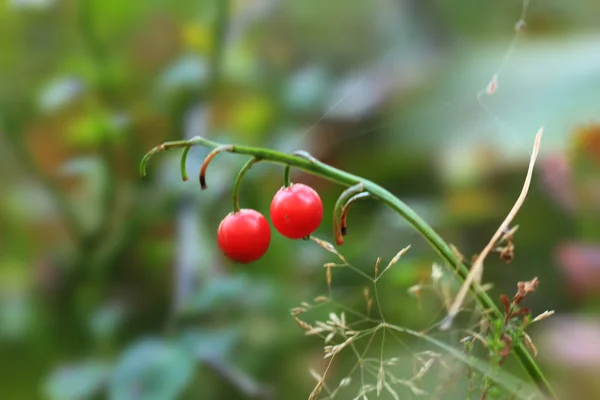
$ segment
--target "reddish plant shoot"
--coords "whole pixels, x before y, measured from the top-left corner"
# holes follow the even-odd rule
[[[355,195],[349,199],[342,209],[340,216],[340,221],[339,230],[342,236],[346,236],[348,232],[347,231],[347,216],[350,209],[353,204],[358,200],[371,197],[370,193],[366,192],[362,192]]]
[[[333,217],[334,235],[337,245],[340,246],[344,244],[344,237],[347,233],[346,216],[342,216],[344,208],[348,209],[351,204],[357,200],[352,198],[364,192],[364,186],[361,182],[348,188],[342,192],[337,201],[334,208]],[[344,213],[347,215],[348,210]]]
[[[277,231],[285,237],[292,239],[300,239],[308,236],[314,232],[319,226],[323,217],[323,205],[320,197],[314,189],[304,184],[293,184],[288,187],[283,187],[275,194],[270,207],[270,214],[272,222]]]
[[[199,175],[199,180],[202,191],[203,190],[207,189],[206,178],[206,172],[209,165],[216,155],[222,152],[230,152],[234,149],[232,145],[222,145],[217,147],[208,154],[205,159],[201,167]]]
[[[221,221],[217,233],[218,246],[225,255],[233,261],[241,263],[249,263],[260,259],[267,251],[270,243],[271,235],[270,227],[265,217],[258,211],[251,209],[243,209],[229,214]]]
[[[496,91],[498,87],[498,75],[496,74],[494,74],[492,78],[488,84],[486,90],[487,95],[493,95]]]

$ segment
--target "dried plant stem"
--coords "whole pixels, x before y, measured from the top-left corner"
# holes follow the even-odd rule
[[[333,214],[334,222],[333,221],[334,229],[334,234],[337,246],[341,246],[344,242],[343,236],[347,235],[346,234],[346,227],[344,223],[345,222],[341,215],[344,205],[348,203],[351,198],[358,194],[362,193],[365,189],[363,184],[359,182],[345,190],[339,197],[335,205]]]
[[[221,145],[223,146],[218,146],[211,151],[206,157],[201,167],[199,175],[199,179],[200,185],[203,190],[207,189],[206,178],[206,172],[209,165],[216,156],[218,154],[224,152],[233,152],[233,145]]]
[[[448,315],[440,327],[443,331],[449,329],[455,316],[459,311],[466,297],[467,292],[473,283],[480,283],[483,271],[483,263],[485,259],[492,250],[503,235],[523,204],[527,196],[535,163],[540,146],[543,132],[543,128],[540,128],[536,136],[525,181],[521,192],[516,202],[489,242],[477,257],[472,266],[470,271],[464,280],[463,284],[457,296],[449,310]]]
[[[373,182],[358,176],[338,169],[321,162],[306,154],[298,155],[292,155],[269,149],[240,145],[235,145],[227,149],[232,153],[246,155],[261,159],[262,161],[291,166],[338,184],[348,187],[362,184],[365,190],[380,200],[396,212],[414,227],[421,234],[448,265],[458,266],[456,272],[463,282],[468,278],[469,269],[455,254],[450,246],[417,214],[403,202],[387,190]],[[523,343],[517,343],[512,349],[535,384],[544,395],[554,399],[556,395],[535,361],[528,352]],[[199,136],[186,140],[168,142],[154,148],[144,156],[140,165],[140,172],[142,176],[146,176],[146,164],[153,155],[169,148],[184,148],[188,146],[202,146],[215,149],[223,145]],[[477,290],[469,285],[470,290],[477,301],[484,310],[490,310],[488,317],[493,320],[503,317],[502,313],[491,298],[483,291]]]

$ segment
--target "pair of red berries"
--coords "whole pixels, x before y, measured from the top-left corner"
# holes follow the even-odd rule
[[[288,187],[282,187],[275,195],[270,206],[270,212],[271,220],[276,230],[285,237],[292,239],[300,239],[308,236],[316,230],[322,221],[323,213],[323,204],[317,192],[309,186],[302,184],[293,184]],[[217,236],[218,245],[222,252],[233,261],[247,263],[260,259],[266,252],[270,244],[271,234],[269,223],[261,213],[252,209],[242,209],[228,214],[219,225]]]

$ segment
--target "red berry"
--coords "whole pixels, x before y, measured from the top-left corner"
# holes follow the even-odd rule
[[[222,221],[219,226],[217,234],[218,245],[222,252],[229,258],[234,261],[242,263],[248,263],[260,259],[266,252],[269,246],[271,236],[270,227],[265,217],[257,211],[252,209],[242,209],[242,210],[228,214]]]
[[[302,184],[293,184],[288,187],[283,187],[275,194],[270,207],[270,214],[272,222],[275,228],[284,236],[291,239],[299,239],[308,236],[318,228],[322,220],[323,214],[323,204],[317,192],[309,186]]]

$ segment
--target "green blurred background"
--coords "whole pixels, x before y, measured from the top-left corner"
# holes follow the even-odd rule
[[[303,148],[325,162],[376,181],[407,202],[445,238],[468,256],[483,248],[515,200],[522,184],[535,131],[543,124],[546,129],[530,195],[517,218],[516,259],[509,265],[492,256],[486,264],[485,281],[493,283],[492,296],[515,293],[516,283],[539,276],[540,288],[527,302],[534,315],[553,308],[558,314],[529,331],[540,352],[538,359],[553,381],[574,399],[600,398],[600,135],[600,2],[541,0],[525,4],[525,31],[514,35],[524,5],[521,1],[325,0],[51,0],[5,0],[0,9],[0,399],[306,399],[316,382],[307,369],[323,370],[323,342],[305,335],[289,315],[290,309],[327,291],[322,264],[336,260],[313,242],[285,240],[275,233],[267,256],[250,266],[233,265],[217,251],[215,233],[220,220],[230,211],[232,182],[245,157],[220,155],[209,170],[207,191],[200,192],[196,179],[180,182],[178,151],[163,153],[151,160],[148,179],[138,177],[138,162],[147,150],[164,141],[202,135],[217,141],[268,147],[287,152]],[[378,255],[386,262],[409,243],[413,248],[382,282],[381,295],[389,319],[402,326],[424,328],[442,317],[443,303],[428,293],[419,302],[406,290],[429,276],[436,255],[411,227],[375,201],[356,204],[349,217],[349,235],[341,253],[356,266],[369,274]],[[241,205],[267,212],[271,197],[282,184],[282,168],[260,163],[247,176],[241,188]],[[294,171],[291,179],[311,185],[320,191],[327,211],[317,236],[332,242],[331,209],[342,188]],[[333,275],[334,298],[350,306],[362,307],[363,278],[345,269]],[[207,151],[194,147],[186,165],[194,178]],[[332,371],[334,382],[351,369],[350,358]],[[412,362],[404,348],[390,346],[386,353]],[[495,74],[498,84],[495,94],[486,95],[486,87]],[[434,391],[424,398],[452,398]],[[524,378],[523,371],[509,364],[508,369]],[[407,389],[400,398],[418,398]]]

